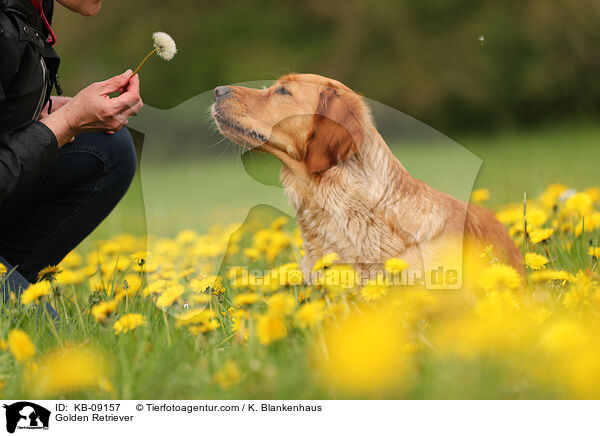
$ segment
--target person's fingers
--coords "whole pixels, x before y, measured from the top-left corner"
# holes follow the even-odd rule
[[[124,93],[117,97],[111,99],[111,103],[114,104],[119,113],[128,117],[138,112],[144,106],[139,93],[139,78],[136,74],[130,81]]]
[[[130,105],[141,99],[140,96],[139,80],[139,76],[136,74],[135,76],[131,77],[122,94],[114,99],[126,105]]]
[[[143,108],[143,103],[141,99],[132,100],[128,101],[121,100],[114,108],[115,113],[117,117],[123,117],[127,118],[139,112]]]
[[[143,102],[140,100],[138,101],[132,105],[126,108],[122,113],[124,116],[129,117],[136,114],[141,110],[143,106]]]
[[[104,81],[98,83],[99,86],[103,94],[108,94],[119,90],[126,87],[128,83],[131,78],[132,70],[128,70],[121,74],[122,75],[115,76]]]

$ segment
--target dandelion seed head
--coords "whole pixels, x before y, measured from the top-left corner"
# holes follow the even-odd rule
[[[153,41],[153,44],[158,56],[167,61],[173,59],[177,52],[176,44],[172,37],[166,33],[162,32],[155,32],[152,37]]]

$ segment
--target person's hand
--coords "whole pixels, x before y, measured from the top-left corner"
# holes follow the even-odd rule
[[[55,133],[60,146],[70,141],[73,136],[83,132],[100,131],[111,132],[120,130],[128,122],[128,118],[138,112],[144,106],[139,93],[139,75],[131,76],[133,71],[129,70],[124,73],[102,82],[95,83],[82,90],[69,102],[40,121],[45,124]],[[123,92],[118,97],[110,98],[110,94],[117,91]]]
[[[51,97],[52,106],[51,107],[51,112],[54,112],[62,107],[71,101],[72,97],[59,96]],[[38,122],[50,115],[48,111],[51,102],[48,102],[43,109],[38,118]]]
[[[124,73],[102,82],[94,83],[78,93],[71,102],[63,107],[66,119],[75,135],[80,133],[92,131],[119,131],[127,122],[129,117],[137,113],[143,105],[139,92],[139,76],[131,77],[132,72],[129,70]],[[121,90],[125,90],[118,97],[110,98],[110,94]]]

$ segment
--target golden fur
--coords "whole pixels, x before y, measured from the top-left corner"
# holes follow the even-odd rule
[[[305,256],[300,266],[307,273],[323,254],[335,252],[343,262],[356,265],[363,270],[379,268],[386,259],[393,257],[404,258],[411,268],[435,268],[430,264],[446,245],[439,242],[445,239],[459,240],[462,248],[463,235],[486,244],[492,244],[497,257],[522,271],[522,257],[502,224],[489,212],[477,206],[459,201],[412,177],[393,154],[374,126],[368,108],[361,97],[339,82],[316,75],[286,75],[269,88],[261,90],[232,86],[226,97],[216,99],[212,112],[221,133],[241,145],[276,156],[282,161],[281,177],[287,197],[297,212],[297,219],[304,241]]]

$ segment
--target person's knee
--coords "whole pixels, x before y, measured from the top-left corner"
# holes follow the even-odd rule
[[[137,167],[137,157],[133,141],[131,135],[127,129],[123,129],[107,137],[105,147],[103,147],[104,154],[108,156],[109,160],[108,170],[109,172],[107,176],[112,189],[116,188],[120,188],[125,192],[133,180]]]

